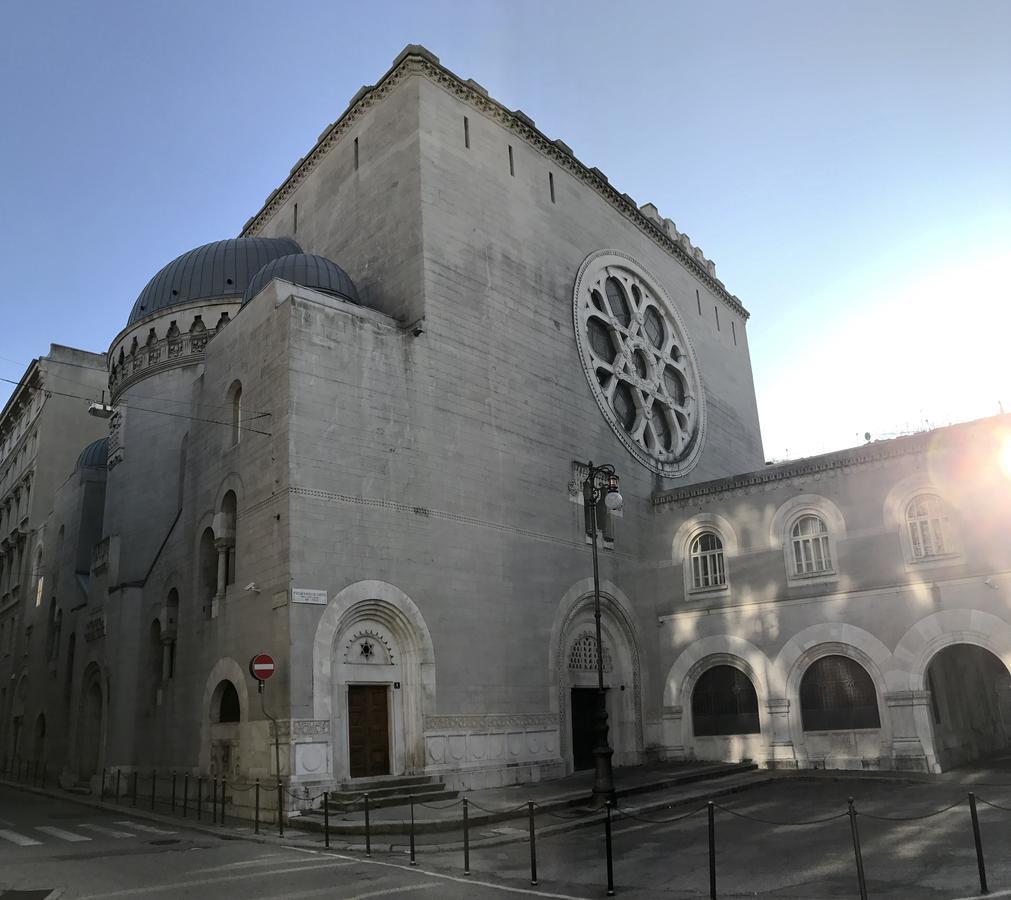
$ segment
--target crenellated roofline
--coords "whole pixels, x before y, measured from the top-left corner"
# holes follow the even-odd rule
[[[266,199],[260,210],[244,224],[240,237],[255,237],[322,159],[367,111],[378,105],[404,80],[414,74],[426,77],[475,109],[498,122],[574,177],[594,190],[662,249],[675,258],[739,316],[747,320],[750,315],[741,302],[715,275],[715,266],[670,219],[661,217],[656,207],[649,202],[640,206],[627,194],[617,191],[602,172],[579,161],[563,141],[550,139],[536,127],[534,121],[520,110],[510,110],[492,98],[482,86],[471,79],[464,80],[443,66],[435,55],[421,45],[408,45],[397,57],[391,67],[375,85],[363,86],[354,96],[343,114],[323,130],[312,149],[293,166],[288,176]]]

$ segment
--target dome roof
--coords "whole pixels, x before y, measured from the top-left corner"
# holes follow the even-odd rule
[[[356,288],[350,276],[340,267],[330,260],[323,257],[299,252],[273,259],[261,268],[248,283],[243,300],[244,305],[274,278],[280,278],[291,283],[327,293],[355,304],[360,303]]]
[[[240,295],[244,293],[251,277],[267,263],[278,257],[300,252],[301,248],[294,240],[287,238],[237,238],[207,244],[184,253],[162,268],[148,283],[137,298],[128,321],[128,325],[153,312],[191,301]]]
[[[80,454],[76,463],[75,470],[83,468],[106,468],[108,457],[108,436],[97,440],[88,445]]]

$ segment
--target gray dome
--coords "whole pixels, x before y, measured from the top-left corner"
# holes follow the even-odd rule
[[[355,304],[361,304],[356,289],[351,278],[343,269],[333,262],[321,256],[302,253],[296,253],[273,259],[265,265],[250,279],[243,298],[244,305],[274,278],[280,278],[291,283],[327,293]]]
[[[136,300],[128,321],[128,325],[151,313],[187,302],[221,297],[240,296],[244,293],[251,277],[267,263],[278,257],[300,252],[301,248],[294,240],[287,238],[237,238],[207,244],[184,253],[161,269],[148,283]]]
[[[106,468],[108,457],[108,438],[106,437],[97,440],[88,445],[80,454],[76,463],[75,470],[83,468]]]

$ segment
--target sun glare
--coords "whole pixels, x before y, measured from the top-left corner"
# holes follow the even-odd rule
[[[1006,478],[1011,479],[1011,435],[1004,437],[1000,452],[1000,466]]]

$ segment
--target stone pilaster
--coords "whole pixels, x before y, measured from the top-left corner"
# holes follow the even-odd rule
[[[770,698],[766,703],[770,730],[767,765],[770,768],[797,768],[797,759],[791,733],[789,717],[790,701],[784,698]]]
[[[930,717],[930,691],[901,691],[886,694],[884,699],[887,707],[892,730],[892,744],[891,753],[895,769],[906,771],[935,771],[933,755],[925,746],[924,735],[929,746],[932,732]]]

